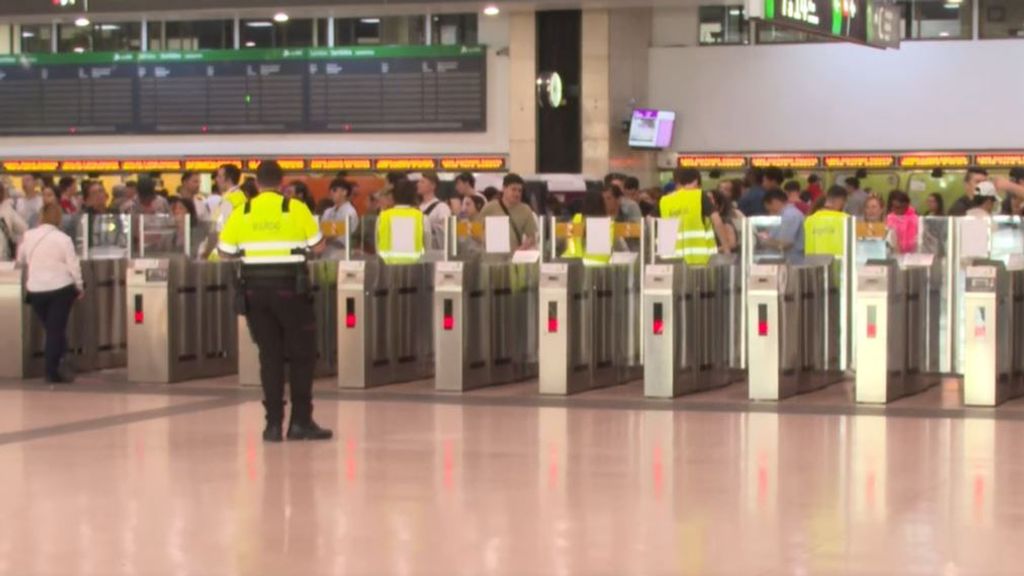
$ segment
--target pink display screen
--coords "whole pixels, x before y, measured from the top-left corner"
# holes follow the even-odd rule
[[[633,113],[630,127],[629,140],[629,146],[636,148],[661,149],[668,148],[671,144],[675,121],[675,112],[646,109],[636,109]]]

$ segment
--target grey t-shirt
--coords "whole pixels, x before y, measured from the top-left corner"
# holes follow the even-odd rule
[[[845,209],[846,213],[852,216],[859,217],[863,216],[865,205],[869,195],[864,190],[857,190],[847,196],[848,197]]]

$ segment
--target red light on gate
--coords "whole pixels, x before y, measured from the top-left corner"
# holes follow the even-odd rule
[[[558,303],[553,301],[548,303],[548,312],[547,316],[548,326],[548,333],[555,334],[553,333],[558,333],[559,326],[558,317]]]
[[[758,336],[763,337],[768,335],[768,331],[769,329],[767,321],[762,321],[758,323]]]
[[[454,318],[450,316],[445,316],[443,319],[443,328],[445,331],[449,331],[453,330],[454,326]]]
[[[875,339],[877,336],[877,326],[874,324],[869,324],[867,327],[867,337],[870,339]]]
[[[652,325],[652,330],[654,335],[662,335],[664,331],[664,321],[660,319],[654,319]]]
[[[141,311],[136,311],[134,314],[134,320],[135,324],[143,324],[144,322],[144,313]]]
[[[557,318],[548,318],[548,333],[558,333],[558,322]]]
[[[346,314],[346,318],[345,322],[346,328],[351,329],[356,327],[356,318],[355,314]]]
[[[345,325],[347,329],[352,329],[356,327],[356,315],[355,298],[347,298],[345,302]]]

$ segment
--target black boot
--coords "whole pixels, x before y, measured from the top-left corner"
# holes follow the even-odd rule
[[[293,419],[290,424],[287,435],[288,441],[315,440],[329,440],[333,438],[333,433],[331,430],[322,428],[311,419],[309,419],[304,422],[297,421]]]
[[[283,412],[284,406],[282,402],[272,406],[268,402],[263,402],[266,409],[266,419],[267,423],[263,435],[264,442],[282,442],[283,438],[283,429],[282,425],[283,419]]]

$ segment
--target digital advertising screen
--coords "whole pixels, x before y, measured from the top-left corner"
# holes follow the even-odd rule
[[[676,116],[675,112],[647,109],[636,109],[633,113],[630,126],[629,137],[629,145],[634,148],[651,149],[664,149],[671,145]]]

